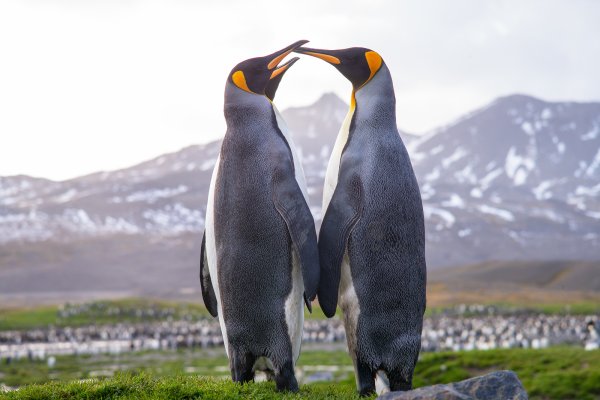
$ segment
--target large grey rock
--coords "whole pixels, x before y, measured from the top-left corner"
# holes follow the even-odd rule
[[[427,399],[444,400],[524,400],[528,399],[527,394],[516,374],[511,371],[497,371],[492,373],[458,382],[449,384],[442,384],[425,387],[405,392],[391,392],[383,395],[378,398],[380,400],[423,400]]]

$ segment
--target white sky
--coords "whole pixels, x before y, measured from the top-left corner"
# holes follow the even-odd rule
[[[502,95],[519,92],[551,100],[599,101],[600,97],[600,0],[454,0],[284,1],[100,0],[0,0],[0,175],[26,174],[60,180],[100,170],[121,168],[182,147],[219,138],[226,130],[222,110],[224,82],[231,67],[246,58],[265,55],[301,38],[311,40],[308,46],[324,48],[367,47],[380,52],[392,72],[396,90],[399,128],[419,134],[447,122]],[[279,108],[312,103],[325,91],[334,91],[346,100],[351,86],[334,68],[316,59],[304,58],[287,73],[275,98]]]

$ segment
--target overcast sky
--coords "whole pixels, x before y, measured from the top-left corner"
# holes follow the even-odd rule
[[[121,168],[185,146],[214,140],[224,135],[225,125],[222,110],[224,81],[233,65],[247,58],[265,55],[301,38],[311,40],[309,46],[322,48],[367,47],[380,52],[391,70],[396,90],[399,128],[420,134],[447,122],[502,95],[518,92],[552,100],[600,101],[600,0],[510,0],[455,0],[283,1],[101,0],[0,0],[0,175],[26,174],[60,180],[96,171]],[[287,73],[275,98],[279,108],[310,104],[326,91],[333,91],[347,101],[351,85],[332,67],[314,58],[304,58]]]

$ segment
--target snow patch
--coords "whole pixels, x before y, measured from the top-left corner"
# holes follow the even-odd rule
[[[482,190],[479,188],[472,188],[470,192],[471,197],[476,198],[482,198],[483,194]]]
[[[545,120],[550,119],[553,115],[552,111],[548,108],[546,108],[542,111],[541,116],[541,118]]]
[[[216,161],[216,159],[208,159],[204,161],[203,161],[199,168],[202,171],[206,171],[211,170],[214,168]]]
[[[438,167],[435,167],[433,171],[425,175],[425,177],[424,177],[426,181],[432,181],[438,179],[440,176],[440,171]]]
[[[434,190],[430,183],[426,183],[422,185],[421,185],[420,189],[421,193],[421,196],[423,200],[427,200],[431,198],[435,193],[435,188]]]
[[[464,229],[460,230],[457,232],[458,236],[462,238],[467,236],[471,234],[472,230],[469,228]]]
[[[459,146],[450,156],[446,158],[441,161],[442,165],[444,168],[448,168],[450,165],[459,160],[468,154],[468,153],[464,148],[460,147]]]
[[[445,201],[441,203],[442,206],[447,207],[463,208],[465,207],[465,203],[462,199],[461,197],[454,193],[453,193],[448,200]]]
[[[143,217],[147,220],[145,228],[165,234],[178,234],[184,232],[198,232],[204,224],[204,218],[203,213],[199,210],[192,210],[187,208],[180,203],[172,205],[167,205],[160,209],[148,209],[143,212]]]
[[[586,215],[592,218],[596,219],[600,219],[600,212],[593,211],[590,211],[586,212]]]
[[[515,219],[512,213],[506,210],[486,205],[481,205],[477,207],[479,211],[483,212],[484,213],[494,215],[498,217],[507,221],[514,221]]]
[[[502,174],[503,170],[499,168],[492,171],[487,174],[480,180],[480,184],[483,190],[487,189],[490,185],[491,182]]]
[[[550,220],[557,223],[564,223],[566,219],[562,216],[558,214],[551,209],[545,209],[535,208],[531,210],[533,216],[542,217]]]
[[[552,193],[547,190],[554,185],[558,181],[554,180],[545,180],[547,181],[543,181],[538,185],[532,189],[532,191],[535,196],[537,200],[546,200],[552,197]]]
[[[69,190],[55,197],[54,198],[53,200],[58,203],[65,203],[73,199],[76,195],[78,193],[76,189],[69,189]]]
[[[528,135],[531,136],[535,134],[535,131],[531,123],[527,122],[523,122],[521,125],[521,129]]]
[[[133,202],[142,202],[153,203],[157,201],[158,199],[172,197],[188,191],[187,186],[183,185],[179,185],[178,187],[174,188],[154,189],[143,191],[134,192],[126,197],[125,201],[130,203]]]
[[[442,219],[445,224],[445,227],[450,228],[454,224],[456,219],[453,214],[443,209],[434,207],[428,205],[424,205],[424,212],[425,218],[429,219],[436,216]],[[438,225],[435,229],[439,230],[444,227],[442,225]]]
[[[596,125],[594,125],[593,129],[581,136],[581,140],[585,141],[592,140],[597,138],[600,132],[600,126]]]
[[[575,191],[575,194],[579,196],[595,196],[599,194],[600,194],[600,184],[598,184],[592,187],[578,186]]]
[[[514,146],[510,148],[505,161],[505,171],[507,175],[512,179],[514,184],[517,186],[524,184],[530,171],[532,171],[535,167],[535,161],[531,158],[525,156],[521,156],[516,153],[516,149]]]
[[[443,145],[439,145],[430,150],[430,155],[435,155],[443,151]]]
[[[477,178],[473,171],[473,168],[471,164],[466,165],[462,170],[457,171],[454,175],[458,182],[463,183],[475,184],[477,180]]]
[[[595,174],[595,171],[598,166],[600,166],[600,148],[599,148],[594,158],[591,162],[588,168],[586,169],[585,174],[591,177]]]

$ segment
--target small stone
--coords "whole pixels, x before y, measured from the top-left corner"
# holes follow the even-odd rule
[[[469,379],[455,383],[435,385],[404,392],[391,392],[378,397],[379,400],[428,400],[432,399],[439,400],[528,400],[527,394],[516,374],[511,371],[497,371],[486,375]]]

